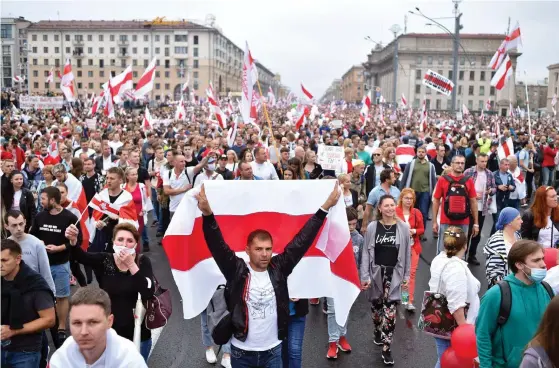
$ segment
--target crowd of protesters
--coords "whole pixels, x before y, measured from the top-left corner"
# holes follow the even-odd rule
[[[2,251],[2,363],[16,367],[45,367],[48,355],[47,330],[57,350],[50,363],[53,368],[81,363],[94,364],[102,357],[109,340],[127,352],[128,364],[146,365],[153,344],[150,330],[142,323],[140,351],[129,344],[135,334],[133,309],[139,293],[144,302],[154,296],[155,279],[148,253],[158,246],[185,193],[209,180],[338,180],[347,210],[348,223],[362,288],[371,303],[373,338],[386,365],[394,365],[391,349],[396,321],[396,307],[402,303],[410,314],[423,306],[414,296],[416,271],[427,232],[438,238],[437,256],[431,263],[429,289],[446,294],[448,308],[457,325],[475,323],[480,367],[559,367],[559,356],[555,344],[559,339],[558,301],[542,282],[545,277],[544,248],[559,248],[559,208],[557,202],[559,163],[559,131],[556,119],[549,117],[527,120],[487,114],[483,121],[477,116],[466,116],[459,122],[448,112],[429,112],[426,125],[420,124],[419,112],[408,116],[409,109],[372,108],[366,121],[362,124],[359,107],[340,103],[320,106],[322,112],[297,129],[286,101],[267,107],[269,123],[262,112],[255,123],[240,123],[233,139],[211,119],[207,104],[189,103],[185,120],[174,120],[175,106],[168,104],[151,108],[154,129],[145,130],[143,110],[118,110],[115,119],[98,115],[92,125],[86,101],[75,105],[72,110],[18,110],[17,93],[2,95],[1,171]],[[250,366],[300,368],[305,315],[318,300],[289,300],[290,334],[271,328],[279,336],[266,336],[266,349],[280,357]],[[74,179],[80,182],[88,204],[97,195],[105,195],[113,204],[128,198],[138,219],[136,226],[116,217],[93,220],[89,242],[79,225],[81,217],[94,218],[93,210],[76,211],[68,196]],[[337,359],[339,351],[351,352],[346,327],[335,324],[333,301],[328,297],[323,306],[328,315],[327,359]],[[248,367],[251,347],[259,350],[264,342],[252,345],[234,338],[223,348],[222,367]],[[317,155],[321,145],[340,147],[344,154],[336,168],[323,169]],[[500,286],[506,282],[513,297],[510,315],[503,324],[499,317]],[[210,332],[201,315],[207,362],[217,363]],[[99,319],[99,328],[91,340],[81,336],[88,317]],[[480,265],[480,256],[484,254],[487,280],[477,280],[467,267]],[[485,220],[494,223],[482,252],[477,252]],[[118,357],[116,349],[104,358],[106,367],[124,366]],[[332,196],[314,217],[319,225],[335,201]],[[437,354],[440,360],[451,342],[435,337]],[[480,302],[477,296],[482,281],[491,288]],[[211,218],[211,208],[203,206],[204,197],[199,197],[202,213]],[[511,137],[514,151],[502,154]],[[340,128],[330,126],[335,119],[344,122]],[[149,227],[155,228],[155,238],[148,237]],[[71,298],[72,284],[81,289]],[[101,290],[88,286],[95,279]]]

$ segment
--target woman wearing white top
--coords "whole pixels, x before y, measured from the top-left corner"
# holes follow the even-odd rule
[[[500,214],[496,226],[497,232],[492,235],[488,240],[484,248],[484,253],[486,256],[486,277],[488,282],[488,286],[491,287],[501,281],[508,273],[509,269],[507,259],[509,251],[514,243],[521,238],[519,231],[522,224],[522,220],[518,210],[511,207],[505,207]]]
[[[226,168],[232,172],[236,178],[236,171],[238,167],[238,160],[236,152],[233,150],[228,150],[227,153],[227,159]]]
[[[541,186],[536,190],[534,202],[528,211],[525,211],[522,217],[523,225],[522,223],[521,234],[523,239],[527,239],[534,240],[546,248],[550,247],[554,248],[559,246],[559,209],[556,189],[550,186]]]
[[[444,232],[443,237],[444,250],[433,259],[430,270],[431,276],[429,283],[429,289],[433,292],[439,292],[446,296],[450,313],[452,314],[458,325],[469,323],[473,325],[477,317],[480,303],[478,295],[480,288],[480,283],[473,275],[467,267],[468,263],[462,260],[467,250],[467,238],[464,232],[461,228],[455,226],[451,226]],[[440,368],[440,358],[444,352],[450,345],[450,340],[435,338],[438,358],[436,368]],[[469,307],[468,311],[465,307]]]

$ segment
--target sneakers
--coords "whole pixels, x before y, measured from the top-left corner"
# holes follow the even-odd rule
[[[345,336],[341,336],[337,344],[340,350],[347,353],[350,353],[352,349]]]
[[[337,359],[338,345],[336,342],[330,342],[327,354],[327,358],[330,359]]]
[[[319,298],[311,298],[310,300],[310,304],[313,305],[319,305],[320,301],[319,302]]]
[[[382,357],[385,365],[394,365],[394,362],[390,349],[386,350],[383,350],[382,353]]]
[[[231,360],[230,356],[225,357],[225,355],[223,355],[221,361],[221,366],[225,368],[232,368],[231,364]]]
[[[374,338],[373,340],[374,344],[378,346],[382,346],[383,344],[381,336],[381,332],[376,330],[375,330],[374,334]]]
[[[207,349],[205,354],[207,362],[211,364],[215,364],[217,362],[217,358],[214,351],[213,350],[211,347]]]
[[[414,305],[411,302],[407,304],[406,309],[407,311],[411,312],[415,312],[416,309]]]

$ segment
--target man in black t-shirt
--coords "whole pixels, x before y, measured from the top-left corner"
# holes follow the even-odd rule
[[[219,157],[219,162],[218,160],[219,165],[215,170],[215,172],[221,175],[222,175],[223,179],[226,180],[233,180],[234,176],[232,172],[228,169],[226,168],[227,160],[227,156],[224,154]]]
[[[73,214],[61,206],[61,193],[57,187],[46,187],[41,194],[41,204],[44,210],[37,215],[29,233],[44,242],[49,260],[51,272],[55,285],[56,311],[59,318],[58,333],[58,340],[61,345],[66,338],[66,322],[68,314],[70,290],[69,240],[65,236],[65,231],[67,227],[78,222],[78,218]],[[79,237],[80,245],[82,235],[80,232]]]
[[[55,324],[54,298],[51,290],[43,277],[24,263],[22,259],[22,250],[19,244],[13,240],[6,239],[1,242],[1,260],[2,264],[1,273],[2,278],[1,283],[2,292],[1,309],[1,338],[2,342],[1,361],[2,367],[39,367],[42,343],[42,332]]]

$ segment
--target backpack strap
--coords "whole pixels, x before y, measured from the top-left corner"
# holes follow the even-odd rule
[[[546,290],[550,297],[550,299],[553,299],[555,295],[554,291],[553,290],[549,283],[542,281],[541,283],[542,285],[545,289]]]
[[[459,184],[464,185],[465,185],[469,178],[470,177],[463,176],[458,182]]]
[[[452,184],[456,181],[448,175],[443,175],[443,177],[450,183],[448,184]]]
[[[499,312],[497,320],[497,325],[502,326],[506,323],[510,315],[512,304],[512,294],[510,284],[505,279],[497,284],[500,290],[501,295],[501,299]]]

